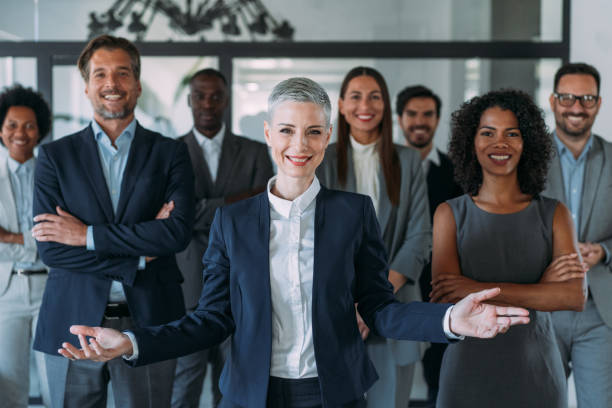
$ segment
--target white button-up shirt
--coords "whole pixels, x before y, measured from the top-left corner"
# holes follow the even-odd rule
[[[272,347],[270,375],[283,378],[302,378],[317,377],[312,328],[312,302],[315,218],[316,197],[320,189],[320,184],[316,176],[308,189],[293,201],[285,200],[272,194],[271,189],[276,179],[274,176],[268,183],[268,194],[270,205],[270,239],[269,243],[271,300],[272,306]]]
[[[350,141],[352,148],[352,156],[356,182],[356,192],[361,194],[368,195],[371,199],[376,213],[378,213],[380,186],[379,176],[380,168],[380,161],[377,149],[378,140],[372,143],[365,145],[359,143],[350,135]]]
[[[223,124],[219,131],[211,138],[202,135],[194,126],[193,131],[194,135],[198,143],[201,148],[213,182],[215,183],[221,154],[223,141],[225,133],[225,124]]]

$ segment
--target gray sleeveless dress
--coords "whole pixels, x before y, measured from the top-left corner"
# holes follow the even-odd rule
[[[448,347],[443,358],[437,408],[513,407],[556,408],[567,406],[566,380],[549,313],[530,310],[530,324],[512,327],[508,332],[486,340],[467,338]],[[524,210],[510,214],[497,214],[489,213],[477,207],[467,194],[447,202],[452,209],[457,229],[457,246],[462,274],[477,281],[490,282],[537,283],[552,258],[552,228],[554,212],[558,201],[543,197],[534,198]]]

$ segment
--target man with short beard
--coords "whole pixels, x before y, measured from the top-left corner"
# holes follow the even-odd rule
[[[35,349],[44,352],[53,407],[106,406],[108,382],[112,383],[115,407],[169,407],[176,360],[170,360],[147,367],[133,369],[119,359],[105,363],[68,360],[58,354],[70,325],[84,321],[121,330],[166,323],[183,316],[185,312],[180,284],[182,279],[174,254],[185,248],[190,240],[194,214],[193,173],[186,145],[139,126],[134,116],[134,109],[141,93],[139,52],[127,39],[103,35],[90,41],[79,58],[78,66],[85,83],[85,93],[93,105],[94,116],[90,124],[83,130],[41,147],[36,168],[33,207],[35,225],[32,230],[41,258],[51,268],[41,307],[34,344]],[[70,341],[79,348],[88,340],[81,336]]]
[[[549,170],[547,186],[543,194],[558,199],[570,209],[575,225],[581,255],[588,268],[589,295],[584,312],[559,311],[553,313],[553,322],[557,336],[557,341],[567,376],[573,371],[576,387],[578,408],[612,407],[612,354],[610,350],[612,339],[612,273],[609,250],[612,246],[612,212],[609,207],[612,200],[612,145],[599,136],[593,134],[591,130],[601,104],[600,89],[600,75],[594,67],[583,63],[570,63],[563,66],[557,71],[554,81],[554,92],[549,99],[556,125],[553,137],[557,152],[554,156]]]
[[[433,140],[440,119],[441,99],[427,87],[419,85],[404,88],[398,95],[396,101],[396,110],[398,117],[398,122],[406,140],[406,145],[419,151],[424,172],[426,176],[430,214],[430,221],[433,222],[433,215],[439,204],[462,194],[462,190],[454,180],[452,163],[447,155],[434,147]],[[442,357],[447,345],[440,343],[432,343],[425,352],[422,360],[424,377],[428,387],[428,403],[434,407],[437,395]],[[427,262],[423,269],[419,281],[422,299],[428,302],[431,289],[431,262]]]

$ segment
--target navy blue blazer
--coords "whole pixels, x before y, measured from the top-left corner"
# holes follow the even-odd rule
[[[384,245],[371,201],[368,197],[359,194],[329,190],[323,187],[316,198],[312,317],[314,349],[323,400],[326,407],[335,406],[358,399],[377,380],[377,374],[368,357],[356,323],[354,303],[359,302],[359,311],[370,328],[383,336],[400,339],[447,342],[442,325],[443,316],[449,305],[417,303],[405,304],[396,301],[387,278],[388,268]],[[240,406],[249,407],[265,407],[270,369],[272,332],[269,269],[270,206],[266,192],[249,199],[218,209],[212,225],[208,248],[204,256],[204,285],[199,304],[195,312],[178,321],[160,327],[135,329],[134,333],[139,347],[139,357],[135,364],[140,365],[171,358],[207,348],[232,335],[230,350],[220,381],[220,388],[225,398]]]
[[[91,125],[76,133],[40,147],[35,174],[33,214],[56,213],[55,207],[59,206],[88,225],[93,225],[95,250],[49,242],[38,242],[38,250],[43,262],[51,268],[41,306],[34,344],[34,349],[56,355],[57,350],[67,338],[78,348],[78,338],[69,335],[69,327],[73,324],[99,326],[102,322],[112,280],[122,281],[133,322],[136,326],[158,325],[180,318],[184,313],[184,304],[180,285],[182,279],[173,254],[184,249],[190,240],[194,214],[193,171],[185,144],[162,136],[137,125],[124,174],[116,214],[114,214]],[[153,220],[164,203],[174,199],[175,208],[167,220]],[[137,271],[139,256],[157,256],[155,260],[147,263],[145,270]]]

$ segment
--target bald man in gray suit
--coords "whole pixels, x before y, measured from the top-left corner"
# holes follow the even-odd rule
[[[188,97],[188,103],[191,108],[194,122],[194,129],[179,139],[186,143],[193,167],[195,179],[196,213],[192,239],[186,250],[176,255],[179,267],[184,276],[183,290],[187,312],[193,311],[197,305],[202,290],[202,257],[208,245],[208,237],[215,210],[222,205],[244,199],[264,190],[267,182],[274,174],[266,145],[231,133],[223,123],[223,114],[228,105],[229,95],[226,80],[219,71],[212,69],[204,69],[195,73],[190,80],[190,93]],[[198,407],[208,361],[212,366],[212,374],[214,407],[219,402],[221,395],[218,389],[218,381],[224,361],[223,346],[199,352],[178,359],[172,398],[172,408]]]

